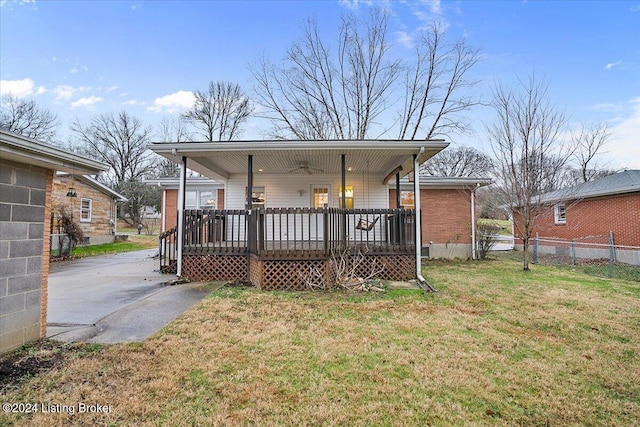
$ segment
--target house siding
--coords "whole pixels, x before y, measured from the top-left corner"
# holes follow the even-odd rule
[[[0,353],[5,352],[45,335],[46,329],[48,260],[42,253],[48,253],[49,237],[49,209],[46,203],[51,200],[52,172],[38,167],[4,160],[0,160]]]
[[[255,174],[253,187],[265,187],[266,199],[265,207],[278,208],[284,207],[295,208],[312,207],[312,193],[311,189],[313,185],[319,186],[326,185],[331,187],[330,207],[339,207],[339,188],[341,184],[341,177],[337,175],[314,174],[310,175],[304,174],[276,175],[262,174]],[[384,209],[388,207],[388,187],[382,184],[382,176],[375,175],[347,174],[346,185],[353,186],[354,194],[354,209]],[[246,175],[232,175],[229,179],[227,184],[226,205],[228,209],[245,209],[245,189],[247,185]],[[303,190],[302,195],[298,190]]]
[[[471,190],[455,189],[421,189],[420,198],[421,209],[422,241],[423,248],[429,246],[429,258],[471,258]],[[396,190],[392,188],[389,192],[389,201],[392,208],[396,207]]]
[[[57,176],[53,178],[53,185],[52,208],[56,219],[59,218],[59,213],[62,206],[67,207],[72,213],[75,220],[77,221],[85,236],[90,238],[90,244],[105,243],[113,241],[113,236],[114,226],[108,222],[111,218],[115,222],[115,212],[112,197],[102,192],[80,180],[67,177]],[[81,199],[91,199],[91,221],[81,221]],[[72,185],[77,191],[77,198],[71,198],[66,196],[68,190]]]

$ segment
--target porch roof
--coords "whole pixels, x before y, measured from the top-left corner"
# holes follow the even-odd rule
[[[154,152],[177,163],[181,163],[181,157],[186,157],[189,168],[213,179],[225,181],[233,174],[247,174],[247,156],[253,155],[253,173],[276,174],[303,174],[310,173],[337,174],[341,173],[341,154],[345,155],[347,169],[351,172],[362,172],[377,173],[386,176],[401,167],[400,176],[404,176],[413,169],[413,154],[418,155],[418,162],[422,163],[449,145],[443,140],[415,141],[391,140],[318,140],[308,141],[277,140],[273,141],[241,141],[174,143],[153,143],[148,147]]]

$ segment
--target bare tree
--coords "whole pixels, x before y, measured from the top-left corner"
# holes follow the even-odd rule
[[[244,94],[239,85],[231,82],[215,82],[211,81],[207,91],[194,91],[195,103],[191,110],[184,113],[182,117],[197,126],[201,135],[209,141],[226,141],[235,139],[240,133],[240,128],[253,111],[248,98]]]
[[[0,112],[0,128],[5,130],[23,135],[27,137],[40,140],[46,142],[54,143],[57,131],[59,125],[57,116],[45,108],[38,106],[34,100],[28,100],[14,96],[9,94],[2,97]]]
[[[320,37],[317,24],[314,20],[308,20],[302,40],[296,42],[289,48],[281,65],[275,65],[264,59],[257,66],[251,67],[256,83],[256,102],[263,107],[266,116],[274,125],[273,136],[277,138],[294,137],[300,139],[364,139],[369,135],[376,120],[385,109],[390,90],[401,69],[400,61],[389,59],[388,26],[388,17],[378,9],[372,9],[368,19],[364,21],[353,16],[343,18],[340,29],[338,46],[335,52]]]
[[[162,141],[178,142],[178,143],[191,141],[191,137],[185,125],[185,121],[180,117],[166,118],[160,122],[159,137]],[[168,159],[160,158],[157,164],[156,175],[159,177],[172,177],[176,178],[180,176],[180,165]]]
[[[516,232],[522,240],[524,248],[523,269],[529,271],[529,243],[534,226],[546,207],[539,196],[549,190],[557,176],[556,171],[563,168],[571,155],[571,150],[566,149],[560,138],[566,122],[564,115],[549,101],[548,84],[536,81],[535,75],[531,75],[527,81],[519,80],[519,85],[514,88],[508,88],[498,85],[494,91],[494,99],[493,106],[497,116],[494,122],[487,127],[487,132],[491,141],[496,163],[498,179],[510,208],[516,217],[514,223]]]
[[[125,210],[129,215],[129,221],[133,224],[137,224],[140,220],[143,198],[140,193],[147,191],[141,183],[142,179],[147,176],[153,176],[156,165],[156,157],[147,149],[152,133],[152,128],[144,125],[142,121],[123,111],[117,115],[107,114],[94,117],[88,124],[84,124],[77,120],[72,124],[71,129],[79,143],[75,147],[77,151],[110,165],[110,170],[105,180],[129,199],[129,204],[125,205]]]
[[[446,39],[446,33],[441,25],[435,24],[422,33],[416,47],[415,62],[406,68],[404,106],[401,116],[399,139],[431,139],[437,136],[445,136],[453,132],[463,133],[468,130],[468,125],[460,114],[479,104],[479,101],[470,96],[467,90],[476,85],[477,81],[468,79],[469,70],[479,61],[479,51],[467,45],[464,39],[450,44]]]
[[[577,173],[573,173],[575,182],[569,184],[573,185],[598,179],[616,172],[596,162],[596,157],[603,154],[603,149],[613,133],[606,123],[600,123],[589,127],[582,123],[579,131],[573,134],[572,138],[576,148],[572,157],[577,167]]]
[[[489,156],[474,148],[463,146],[444,150],[439,153],[425,162],[421,167],[422,172],[432,176],[459,177],[486,177],[492,175],[493,171],[493,162]]]

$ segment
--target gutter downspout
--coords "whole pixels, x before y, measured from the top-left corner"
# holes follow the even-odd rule
[[[476,247],[476,233],[475,210],[475,201],[476,191],[480,184],[476,182],[476,186],[472,189],[471,194],[471,237],[472,243],[471,254],[472,260],[477,260]]]
[[[419,285],[424,292],[428,291],[435,292],[434,288],[430,286],[426,280],[422,275],[421,270],[421,252],[422,248],[421,231],[421,209],[420,186],[418,155],[424,153],[425,148],[421,147],[418,154],[414,154],[413,159],[414,183],[414,194],[415,214],[415,247],[416,269],[416,276]]]
[[[186,177],[187,159],[184,155],[182,158],[182,163],[180,173],[180,179],[178,195],[178,212],[177,235],[176,241],[177,247],[177,266],[176,273],[177,277],[181,277],[182,273],[184,236],[184,220],[185,198]]]

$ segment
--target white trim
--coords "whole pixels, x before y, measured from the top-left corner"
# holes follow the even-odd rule
[[[558,203],[553,206],[554,219],[554,224],[558,225],[562,225],[567,223],[566,214],[566,204],[564,203]]]
[[[184,232],[184,211],[185,207],[184,202],[184,198],[186,183],[187,158],[183,157],[183,159],[180,170],[180,184],[178,192],[178,197],[177,204],[178,210],[176,243],[177,247],[177,266],[176,273],[177,277],[181,277],[182,273]]]
[[[108,170],[108,165],[76,154],[66,150],[11,132],[0,130],[0,157],[18,162],[36,165],[47,169],[56,170],[79,174],[93,174]]]
[[[81,198],[80,201],[80,222],[85,223],[91,223],[92,219],[92,199],[90,198]],[[82,204],[86,201],[90,202],[89,203],[88,212],[88,218],[83,218],[84,209]]]

